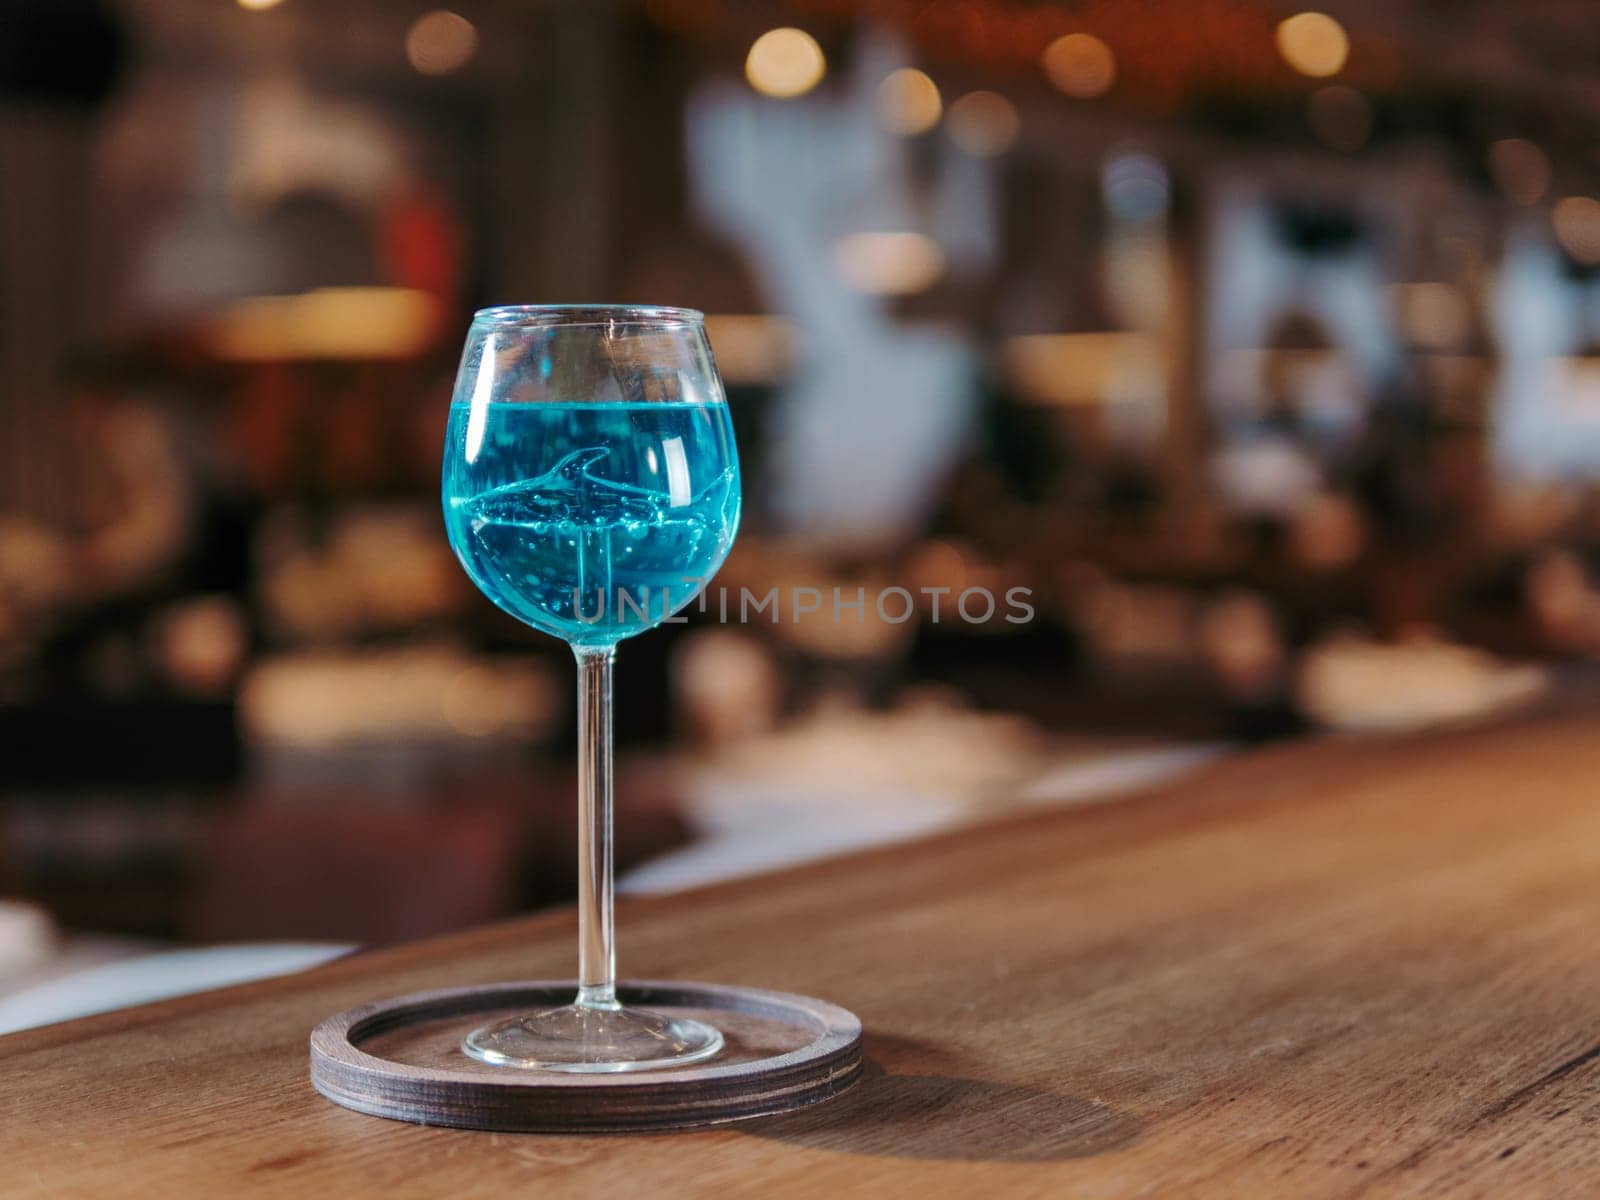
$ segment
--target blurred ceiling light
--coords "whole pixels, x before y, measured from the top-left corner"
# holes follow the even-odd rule
[[[1105,94],[1112,86],[1116,73],[1115,58],[1109,46],[1100,38],[1084,33],[1072,33],[1055,39],[1043,51],[1041,62],[1043,69],[1054,86],[1069,96],[1082,99],[1094,98]]]
[[[1585,265],[1600,265],[1600,201],[1586,197],[1565,197],[1557,202],[1552,213],[1552,223],[1556,237],[1561,246],[1574,260]]]
[[[257,297],[232,303],[223,311],[215,329],[214,353],[226,361],[285,361],[315,359],[405,358],[426,350],[438,328],[439,304],[428,292],[398,287],[340,287],[317,289],[297,295]]]
[[[1371,136],[1373,119],[1371,105],[1361,93],[1345,85],[1330,85],[1318,89],[1309,97],[1307,115],[1312,131],[1323,143],[1336,150],[1352,153],[1361,149]]]
[[[240,7],[250,11],[263,11],[277,6],[283,0],[237,0]]]
[[[946,259],[940,247],[932,238],[918,232],[900,231],[896,232],[860,232],[840,237],[832,247],[831,260],[836,274],[849,286],[858,291],[879,295],[909,295],[927,290],[941,277]]]
[[[1295,70],[1310,77],[1323,78],[1338,74],[1344,66],[1349,54],[1349,39],[1343,27],[1333,18],[1321,12],[1307,11],[1289,17],[1280,22],[1276,30],[1276,44],[1285,61]]]
[[[894,133],[909,136],[925,133],[939,123],[942,112],[942,100],[937,86],[927,74],[914,68],[903,68],[890,73],[878,88],[879,118],[884,127]]]
[[[1102,173],[1102,190],[1107,207],[1113,215],[1125,221],[1138,222],[1153,220],[1166,211],[1169,198],[1168,175],[1161,163],[1149,154],[1135,152],[1119,154],[1108,161]]]
[[[822,50],[814,38],[800,29],[785,27],[771,30],[758,37],[749,50],[745,65],[746,78],[752,87],[761,94],[780,99],[792,99],[811,91],[822,79],[826,70],[826,61]]]
[[[1467,300],[1460,289],[1449,283],[1435,281],[1397,284],[1392,290],[1401,329],[1413,343],[1428,350],[1446,350],[1458,347],[1467,340],[1470,330],[1470,314]]]
[[[993,157],[1004,153],[1016,143],[1020,130],[1020,119],[1014,106],[1006,97],[991,91],[974,91],[959,98],[951,105],[947,124],[949,136],[961,150],[978,157]]]
[[[1524,138],[1508,138],[1494,142],[1488,153],[1488,168],[1495,183],[1506,197],[1520,205],[1533,205],[1542,199],[1550,188],[1551,172],[1548,158],[1536,144]]]
[[[431,76],[443,76],[458,70],[470,61],[477,49],[478,35],[476,27],[464,17],[448,10],[436,10],[421,15],[411,25],[405,37],[405,48],[408,60],[419,73]]]

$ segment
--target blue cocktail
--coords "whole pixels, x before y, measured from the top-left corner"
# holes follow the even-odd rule
[[[489,1064],[546,1070],[609,1072],[669,1067],[710,1058],[723,1046],[721,1033],[700,1021],[623,1006],[616,997],[612,904],[611,670],[617,642],[656,626],[690,602],[723,563],[737,530],[740,510],[739,468],[725,398],[698,312],[680,309],[607,306],[531,306],[483,310],[471,325],[452,404],[443,466],[443,507],[450,543],[473,582],[499,607],[531,626],[568,642],[577,658],[579,703],[579,979],[574,1003],[501,1021],[469,1034],[463,1051]]]

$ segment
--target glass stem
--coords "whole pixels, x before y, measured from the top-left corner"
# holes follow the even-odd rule
[[[574,647],[578,677],[579,798],[578,849],[579,985],[576,1004],[587,1009],[616,1009],[613,905],[613,773],[612,674],[614,647]]]

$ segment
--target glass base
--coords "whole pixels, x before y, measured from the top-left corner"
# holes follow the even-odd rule
[[[672,1017],[645,1009],[570,1004],[487,1025],[469,1034],[460,1046],[465,1054],[491,1065],[566,1072],[621,1072],[671,1068],[710,1059],[722,1049],[724,1037],[714,1028],[692,1019]]]

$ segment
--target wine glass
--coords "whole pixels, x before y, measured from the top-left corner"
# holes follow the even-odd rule
[[[665,307],[540,305],[485,308],[472,321],[454,390],[443,465],[443,506],[450,544],[473,583],[495,604],[523,622],[569,643],[577,660],[579,720],[579,982],[574,1002],[481,1027],[463,1041],[464,1052],[490,1064],[561,1071],[610,1072],[671,1067],[710,1058],[722,1047],[722,1034],[704,1023],[619,1004],[616,993],[613,928],[611,671],[617,642],[655,627],[692,600],[726,559],[740,516],[740,475],[726,399],[698,311]]]

